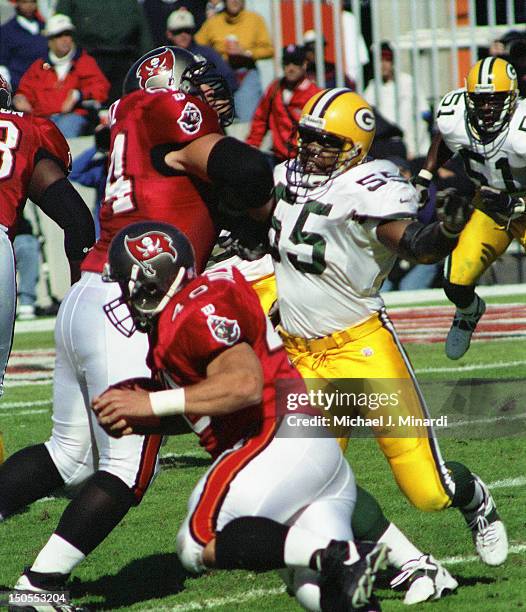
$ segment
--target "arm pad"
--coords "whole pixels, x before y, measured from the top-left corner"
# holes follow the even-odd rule
[[[258,208],[266,204],[271,197],[273,186],[273,174],[265,155],[257,149],[232,137],[225,137],[216,143],[210,152],[207,167],[207,174],[217,191],[221,201],[226,210],[237,211],[242,211],[252,208]]]
[[[399,252],[402,257],[419,263],[428,264],[435,263],[445,258],[455,247],[458,240],[458,236],[449,236],[444,233],[441,222],[437,222],[427,225],[415,221],[408,225],[399,243]]]
[[[37,203],[38,207],[62,228],[65,234],[64,241],[65,252],[69,260],[82,260],[86,255],[95,242],[95,232],[93,220],[89,209],[73,186],[65,177],[51,184],[44,192]]]

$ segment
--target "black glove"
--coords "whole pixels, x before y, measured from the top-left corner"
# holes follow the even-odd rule
[[[415,188],[417,192],[417,199],[419,208],[424,207],[427,203],[429,199],[429,187],[431,183],[431,179],[430,176],[432,176],[430,172],[424,169],[423,169],[414,177],[412,177],[411,182]]]
[[[448,188],[436,193],[436,205],[437,219],[441,222],[443,232],[449,237],[457,236],[462,230],[469,219],[472,208],[469,199],[460,195],[455,188]]]
[[[516,196],[512,196],[505,192],[486,186],[482,186],[480,190],[480,195],[484,206],[483,210],[490,216],[500,222],[510,222],[524,214],[526,211],[526,202],[524,198]]]

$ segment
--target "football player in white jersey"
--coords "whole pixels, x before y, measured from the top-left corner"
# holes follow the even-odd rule
[[[407,389],[401,409],[406,417],[426,418],[427,410],[410,363],[387,315],[379,291],[397,256],[423,263],[437,262],[453,250],[469,213],[467,203],[452,192],[440,194],[439,222],[425,226],[417,221],[417,192],[399,173],[390,161],[365,159],[374,136],[375,127],[372,109],[360,96],[347,89],[340,88],[317,93],[304,107],[299,125],[297,155],[275,168],[276,204],[269,235],[277,283],[282,336],[290,357],[304,378],[333,381],[340,379],[395,379],[407,381]],[[490,565],[499,565],[506,560],[508,548],[506,530],[496,511],[494,502],[486,485],[461,463],[443,461],[432,430],[415,426],[405,430],[403,437],[385,428],[374,432],[400,488],[414,506],[426,511],[436,511],[455,506],[462,512],[470,528],[480,559]]]
[[[473,203],[475,209],[446,265],[444,287],[446,295],[457,307],[453,322],[446,341],[446,354],[451,359],[459,359],[468,350],[473,332],[485,309],[485,303],[475,292],[475,286],[479,278],[508,247],[514,238],[524,247],[526,242],[526,208],[524,196],[526,192],[526,101],[518,99],[517,75],[513,66],[502,58],[489,57],[477,62],[469,71],[465,87],[449,92],[442,100],[437,111],[436,122],[439,130],[432,143],[426,161],[415,182],[421,193],[421,201],[425,201],[427,189],[437,170],[456,152],[461,156],[468,174],[478,188]]]

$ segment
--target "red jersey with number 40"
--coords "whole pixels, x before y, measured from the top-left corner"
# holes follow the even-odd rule
[[[137,90],[114,103],[110,110],[111,142],[109,167],[104,200],[100,213],[101,234],[99,240],[83,262],[82,269],[100,273],[107,259],[107,251],[112,238],[128,224],[148,220],[162,221],[173,224],[186,234],[194,249],[198,271],[203,269],[215,242],[217,232],[213,221],[214,197],[210,184],[172,169],[164,163],[165,155],[204,135],[222,132],[216,112],[198,98],[174,90],[158,89]]]
[[[18,222],[27,198],[27,193],[34,169],[38,161],[43,158],[52,158],[63,168],[65,173],[69,171],[70,161],[69,146],[59,130],[50,120],[12,110],[0,109],[0,224],[7,228],[11,239],[14,238]]]
[[[170,301],[159,317],[156,339],[148,354],[148,364],[154,373],[160,374],[168,386],[177,387],[195,384],[206,378],[208,365],[221,353],[237,344],[245,342],[250,344],[260,361],[264,378],[263,402],[224,416],[184,417],[200,439],[200,444],[214,457],[244,438],[265,435],[271,438],[276,428],[276,380],[283,379],[302,382],[299,373],[290,363],[279,336],[263,312],[257,295],[238,270],[234,267],[226,269],[214,269],[200,276],[190,283]]]

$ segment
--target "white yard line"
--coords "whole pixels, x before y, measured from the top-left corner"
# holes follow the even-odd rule
[[[515,360],[517,361],[488,363],[480,364],[474,364],[452,367],[438,367],[418,368],[414,369],[416,373],[440,373],[453,372],[458,373],[466,371],[473,371],[497,368],[506,368],[522,366],[526,364],[526,360]]]

